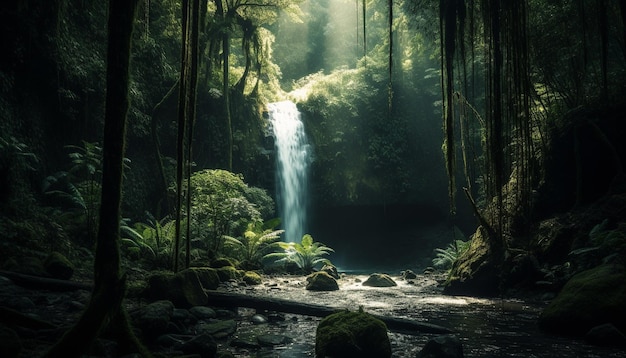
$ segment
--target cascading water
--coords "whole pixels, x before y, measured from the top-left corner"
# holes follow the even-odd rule
[[[310,157],[310,149],[298,109],[292,101],[283,101],[268,104],[269,117],[275,140],[275,146],[277,154],[277,161],[278,207],[285,232],[285,241],[290,242],[300,241],[305,232],[306,227],[308,190],[307,186]]]

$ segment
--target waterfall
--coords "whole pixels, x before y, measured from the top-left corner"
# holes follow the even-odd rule
[[[310,148],[304,130],[299,111],[294,103],[290,101],[282,101],[268,104],[269,118],[274,135],[277,160],[277,197],[279,214],[282,219],[282,226],[285,231],[285,242],[299,242],[305,232],[306,227],[308,190],[307,186],[310,157]]]

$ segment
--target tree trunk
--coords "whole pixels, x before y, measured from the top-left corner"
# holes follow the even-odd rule
[[[137,340],[128,324],[128,317],[122,305],[126,289],[126,281],[120,270],[119,233],[121,212],[120,208],[125,140],[126,120],[129,104],[128,97],[130,50],[134,17],[137,4],[137,0],[111,0],[109,4],[109,20],[108,24],[109,38],[107,56],[107,79],[103,155],[103,173],[100,214],[94,270],[94,288],[89,305],[75,326],[68,331],[54,347],[47,353],[47,357],[78,357],[85,353],[104,328],[119,332],[120,353],[131,351],[140,351],[142,355],[150,356]]]

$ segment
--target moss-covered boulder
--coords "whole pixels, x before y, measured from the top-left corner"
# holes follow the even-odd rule
[[[220,258],[218,258],[213,260],[211,263],[211,267],[214,268],[219,268],[231,266],[236,266],[236,263],[232,259],[224,257]]]
[[[224,266],[216,269],[216,271],[221,282],[226,282],[230,280],[238,280],[243,276],[244,272],[244,271],[236,269],[234,266]]]
[[[626,269],[621,265],[610,265],[606,264],[580,273],[570,279],[556,297],[542,313],[539,319],[539,324],[541,328],[552,333],[579,336],[583,336],[593,327],[608,323],[612,324],[623,332],[626,332]]]
[[[397,283],[389,275],[385,274],[378,273],[374,273],[369,276],[362,284],[363,286],[378,287],[390,287],[397,286]]]
[[[207,267],[192,267],[186,270],[193,271],[197,276],[203,288],[209,290],[214,290],[219,286],[220,280],[219,276],[216,269]]]
[[[43,266],[47,274],[51,277],[59,279],[67,280],[71,278],[74,272],[74,267],[72,263],[63,255],[60,252],[52,251],[46,258],[43,263]]]
[[[256,272],[252,271],[246,271],[242,279],[246,284],[251,285],[257,285],[261,283],[262,279],[260,275]]]
[[[366,357],[375,358],[391,357],[391,346],[389,338],[387,334],[387,328],[384,322],[362,311],[356,312],[351,312],[345,311],[332,314],[324,318],[317,327],[316,336],[315,352],[317,358],[330,357]]]
[[[487,233],[483,227],[479,227],[471,239],[469,248],[455,261],[451,270],[449,278],[444,288],[444,293],[451,295],[488,296],[493,296],[498,294],[499,280],[498,274],[499,272],[493,259],[493,250],[489,241]]]
[[[330,291],[339,290],[339,287],[337,281],[327,273],[320,271],[307,276],[306,281],[307,281],[306,288],[307,290],[318,291]]]
[[[187,269],[175,274],[170,272],[161,272],[152,274],[148,280],[148,285],[144,295],[149,301],[164,300],[169,300],[177,307],[185,308],[202,305],[206,304],[208,299],[197,273],[192,269]]]

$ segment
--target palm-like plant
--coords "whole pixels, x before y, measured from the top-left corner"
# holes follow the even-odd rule
[[[224,235],[225,244],[239,250],[243,264],[249,266],[248,268],[256,268],[260,267],[262,257],[269,251],[271,246],[279,240],[284,230],[275,230],[273,229],[280,221],[277,219],[266,222],[258,221],[249,223],[242,237],[238,238]]]
[[[292,262],[296,264],[303,272],[307,274],[313,271],[316,266],[326,264],[330,264],[330,260],[324,257],[322,257],[335,251],[333,249],[319,242],[314,242],[313,237],[306,233],[302,238],[301,243],[289,242],[278,242],[277,245],[284,251],[280,252],[275,252],[264,256],[264,260],[273,260],[274,263],[281,263]]]

